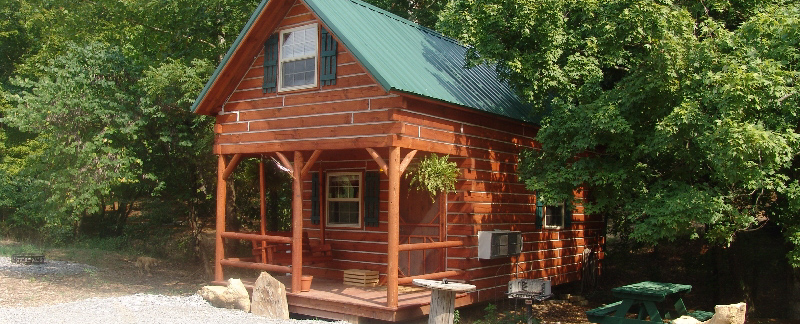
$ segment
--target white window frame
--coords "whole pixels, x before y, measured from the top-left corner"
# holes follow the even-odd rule
[[[326,200],[325,205],[325,218],[326,226],[331,227],[337,227],[360,228],[363,220],[363,204],[364,178],[363,173],[359,172],[329,172],[326,174],[325,197]],[[353,175],[358,176],[359,188],[357,197],[353,198],[330,198],[331,188],[330,189],[331,182],[331,178],[337,176],[350,176]],[[341,202],[343,201],[358,202],[358,219],[357,223],[335,224],[330,222],[330,214],[331,208],[330,206],[331,202]]]
[[[565,203],[554,205],[548,205],[544,206],[542,224],[544,228],[555,229],[560,229],[564,227],[566,216],[566,208]],[[556,225],[550,225],[548,221],[549,217],[552,213],[560,211],[561,216],[561,220],[560,224]]]
[[[279,49],[278,58],[278,71],[277,86],[278,92],[314,88],[318,86],[319,72],[319,27],[317,23],[315,23],[284,30],[280,32],[278,48]],[[315,27],[317,31],[315,39],[315,49],[313,55],[309,55],[284,59],[283,56],[284,35],[290,33],[308,29]],[[313,83],[305,85],[287,87],[283,87],[283,67],[284,63],[307,59],[314,57],[314,74]]]

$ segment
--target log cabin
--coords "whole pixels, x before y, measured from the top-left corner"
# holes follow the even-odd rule
[[[584,214],[580,202],[588,197],[582,188],[575,188],[575,208],[539,205],[533,192],[528,191],[517,175],[518,157],[523,150],[537,148],[536,135],[538,128],[526,105],[489,65],[465,67],[466,47],[452,39],[358,0],[266,0],[262,1],[194,103],[193,112],[215,117],[213,153],[218,155],[216,227],[215,282],[224,282],[226,268],[248,268],[271,272],[287,284],[290,312],[353,322],[381,321],[396,322],[423,316],[429,311],[429,293],[408,286],[414,278],[460,280],[478,286],[476,291],[457,295],[456,307],[504,298],[509,280],[521,278],[547,278],[554,286],[581,279],[589,250],[602,259],[604,224],[602,217]],[[225,216],[228,179],[242,159],[258,159],[262,170],[267,162],[277,164],[292,176],[291,232],[283,233],[266,232],[263,171],[261,178],[261,229],[257,233],[226,232]],[[456,190],[433,197],[410,188],[406,170],[429,154],[447,155],[460,169]],[[224,245],[231,240],[247,240],[253,243],[252,257],[225,256]],[[343,286],[346,273],[376,274],[378,287]],[[313,275],[312,290],[300,291],[302,276]],[[502,239],[484,239],[495,234]]]

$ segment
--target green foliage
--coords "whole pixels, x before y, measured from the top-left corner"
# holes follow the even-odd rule
[[[438,194],[442,193],[455,191],[455,183],[460,173],[456,162],[449,162],[449,155],[445,155],[440,157],[435,154],[430,154],[421,160],[410,172],[406,174],[406,177],[411,177],[410,185],[418,190],[426,190],[430,195],[433,201]]]
[[[448,1],[436,0],[364,0],[367,2],[378,7],[386,10],[401,17],[415,22],[423,26],[432,27],[436,25],[439,13],[446,5]]]
[[[533,106],[542,126],[537,136],[542,148],[525,152],[521,158],[520,175],[529,189],[537,191],[546,203],[569,199],[574,188],[585,187],[591,191],[587,212],[606,214],[620,235],[651,244],[686,236],[701,237],[724,245],[730,242],[737,232],[754,226],[756,217],[764,215],[783,226],[787,239],[796,246],[790,257],[800,267],[797,233],[800,228],[800,192],[798,188],[800,138],[797,79],[800,73],[800,5],[795,1],[656,1],[634,0],[593,1],[453,0],[442,14],[439,28],[473,47],[468,56],[473,63],[486,62],[496,64],[499,74],[508,79]]]
[[[508,311],[501,313],[498,312],[497,307],[493,304],[489,304],[484,310],[485,313],[483,318],[478,320],[473,323],[476,324],[513,324],[528,323],[527,317],[522,313],[512,311]],[[542,321],[534,318],[532,323],[538,324]]]

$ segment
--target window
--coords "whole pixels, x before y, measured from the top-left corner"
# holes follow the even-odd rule
[[[565,204],[561,204],[559,205],[549,205],[544,207],[544,226],[547,228],[560,228],[564,227],[565,213]]]
[[[286,30],[281,32],[280,41],[279,83],[281,91],[309,88],[317,86],[317,74],[318,32],[318,28],[316,24]]]
[[[327,226],[357,227],[360,226],[361,214],[361,173],[335,172],[337,173],[329,173],[327,177]]]

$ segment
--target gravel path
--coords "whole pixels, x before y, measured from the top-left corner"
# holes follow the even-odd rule
[[[93,298],[75,302],[46,306],[26,308],[0,308],[0,317],[3,323],[11,324],[20,323],[46,323],[51,324],[66,323],[111,323],[115,324],[142,323],[163,323],[167,324],[194,323],[222,323],[285,324],[313,324],[330,322],[307,320],[271,320],[238,310],[230,310],[213,307],[197,295],[185,297],[138,294],[137,295],[109,298]]]
[[[31,323],[64,324],[102,323],[117,324],[141,323],[146,324],[216,323],[221,324],[229,323],[234,324],[248,323],[259,324],[310,324],[331,323],[324,321],[300,320],[271,320],[238,310],[232,310],[213,307],[198,295],[186,296],[172,296],[139,294],[118,297],[90,298],[71,302],[33,307],[0,307],[0,324],[27,324]],[[20,265],[12,263],[8,257],[0,257],[0,279],[6,284],[14,284],[20,282],[27,282],[29,278],[37,278],[43,276],[78,275],[98,271],[95,267],[71,262],[47,260],[43,265]],[[0,296],[14,298],[13,294],[9,296]]]
[[[23,276],[57,275],[75,275],[90,272],[97,271],[97,268],[87,265],[63,261],[46,260],[44,263],[40,264],[23,265],[13,263],[9,257],[0,257],[0,274],[8,276],[18,277]]]

